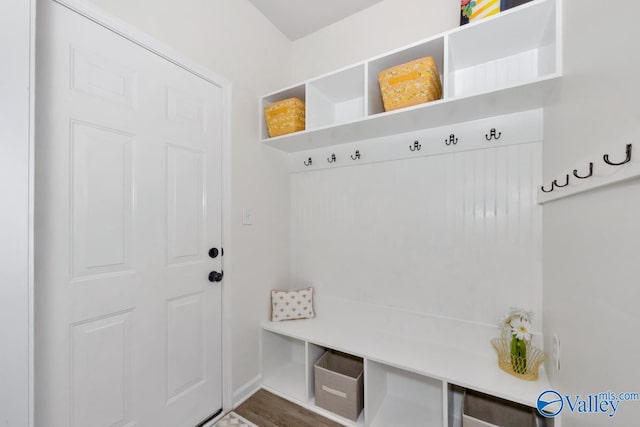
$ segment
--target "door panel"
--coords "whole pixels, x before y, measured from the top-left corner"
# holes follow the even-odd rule
[[[194,75],[51,0],[39,2],[37,51],[36,194],[36,427],[142,426],[191,427],[221,408],[221,284],[208,283],[208,272],[222,269],[222,258],[212,259],[207,256],[208,247],[221,246],[221,181],[222,89]]]
[[[72,212],[73,236],[72,259],[74,278],[93,275],[126,271],[132,268],[133,181],[132,174],[132,151],[133,139],[132,135],[83,123],[73,122],[71,132],[72,172],[71,180],[72,192]]]
[[[72,360],[71,369],[72,377],[73,411],[72,426],[124,426],[132,424],[131,402],[132,398],[132,368],[133,356],[131,312],[127,312],[79,324],[72,326]]]
[[[201,384],[205,378],[205,366],[204,362],[205,346],[204,296],[201,292],[197,294],[177,298],[168,302],[168,314],[167,319],[168,331],[167,354],[167,386],[168,394],[167,399],[171,401],[183,393]]]
[[[169,264],[181,263],[193,261],[203,261],[205,234],[203,230],[205,202],[204,163],[204,153],[195,151],[172,145],[167,145],[168,175],[167,207],[168,221],[168,228],[167,233],[169,237],[167,244]]]

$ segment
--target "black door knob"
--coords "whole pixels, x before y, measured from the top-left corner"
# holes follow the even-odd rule
[[[208,278],[210,282],[219,282],[222,280],[223,276],[223,272],[211,271],[208,277]]]
[[[219,255],[219,251],[218,249],[214,247],[209,250],[209,255],[211,258],[215,258]]]

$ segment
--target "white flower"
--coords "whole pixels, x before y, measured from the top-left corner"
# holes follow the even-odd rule
[[[517,338],[521,340],[529,341],[531,338],[532,332],[531,324],[529,321],[517,318],[512,320],[510,324],[511,326],[511,331],[513,335]]]
[[[515,307],[511,307],[511,310],[509,316],[513,319],[518,318],[524,321],[531,322],[533,321],[534,314],[530,311],[527,311],[523,309]]]

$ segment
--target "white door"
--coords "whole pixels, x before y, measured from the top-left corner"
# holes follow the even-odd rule
[[[36,427],[185,426],[192,427],[221,408],[221,283],[208,281],[210,271],[222,271],[221,256],[210,257],[208,249],[221,246],[221,185],[222,89],[194,75],[52,0],[43,0],[38,6],[36,168]]]

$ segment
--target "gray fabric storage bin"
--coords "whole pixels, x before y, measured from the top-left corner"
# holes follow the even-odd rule
[[[329,350],[314,364],[315,386],[315,404],[320,407],[351,420],[356,421],[364,405],[363,360],[354,356]]]
[[[470,390],[465,390],[462,410],[463,414],[462,427],[537,427],[537,419],[534,408],[512,402]]]

